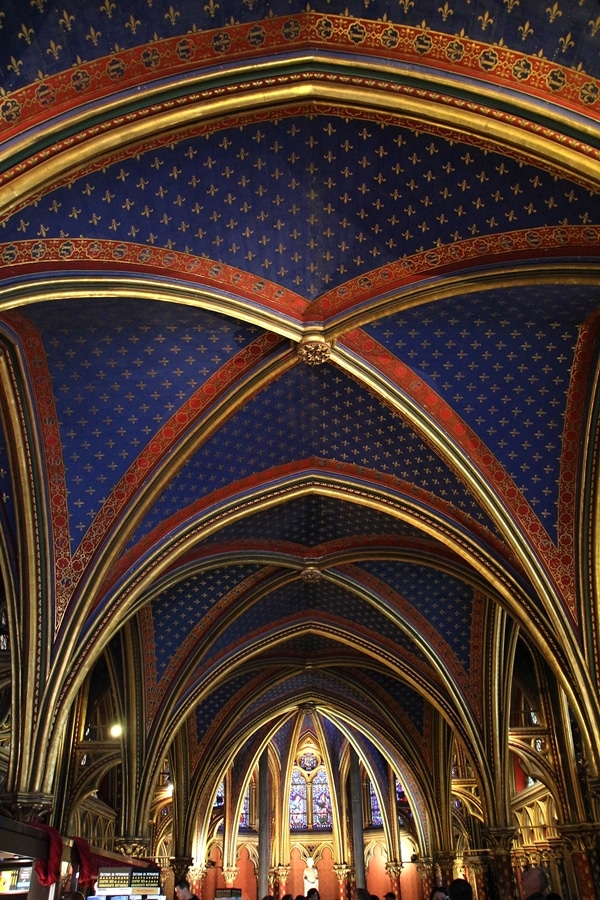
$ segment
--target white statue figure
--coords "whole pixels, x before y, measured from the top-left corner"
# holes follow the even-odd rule
[[[303,872],[304,890],[305,897],[311,888],[318,888],[319,877],[317,868],[315,866],[313,857],[309,857],[307,860],[307,864]]]

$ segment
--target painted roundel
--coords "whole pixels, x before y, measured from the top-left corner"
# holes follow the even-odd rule
[[[310,751],[306,751],[300,756],[299,760],[299,764],[302,769],[307,772],[313,771],[319,764],[318,757],[314,753]]]

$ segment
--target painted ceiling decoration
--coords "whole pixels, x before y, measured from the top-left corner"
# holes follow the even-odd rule
[[[597,0],[419,0],[220,2],[5,0],[0,11],[0,556],[10,668],[1,680],[0,803],[3,813],[73,828],[79,804],[118,766],[123,773],[117,837],[149,846],[157,773],[170,760],[183,821],[169,812],[173,857],[188,857],[197,827],[207,856],[214,797],[227,772],[239,800],[266,744],[291,754],[295,740],[314,729],[328,761],[354,747],[380,790],[390,765],[409,797],[413,839],[423,857],[453,850],[458,815],[451,796],[488,830],[510,829],[517,848],[528,844],[510,771],[517,758],[551,796],[550,837],[588,830],[600,822],[600,695],[598,691],[598,396],[600,316],[600,5]],[[128,723],[121,749],[76,772],[82,727],[110,714]],[[513,728],[518,703],[538,716],[534,736]],[[452,785],[452,766],[467,759],[471,782]]]

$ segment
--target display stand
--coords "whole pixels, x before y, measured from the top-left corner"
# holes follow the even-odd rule
[[[167,900],[161,890],[160,877],[160,870],[151,868],[145,869],[137,869],[131,866],[113,866],[111,867],[100,867],[95,892],[96,897],[127,898],[134,900]]]
[[[6,900],[10,897],[17,897],[21,900],[49,900],[54,893],[54,886],[50,888],[40,885],[34,869],[36,860],[45,860],[48,856],[48,837],[38,828],[0,816],[0,900]]]
[[[0,896],[9,894],[12,896],[18,894],[27,894],[30,888],[33,868],[33,862],[30,860],[19,862],[4,862],[0,864]]]

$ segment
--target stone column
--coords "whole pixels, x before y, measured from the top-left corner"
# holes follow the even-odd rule
[[[270,834],[270,809],[269,786],[268,752],[265,748],[259,759],[259,782],[258,786],[259,800],[259,824],[258,859],[258,883],[257,887],[259,900],[268,893],[268,880],[271,857]]]
[[[528,856],[522,848],[519,848],[511,853],[511,857],[513,862],[513,870],[515,879],[517,886],[516,898],[522,898],[522,888],[521,877],[523,869],[531,863]]]
[[[479,900],[488,900],[488,880],[487,876],[490,863],[489,857],[486,850],[481,851],[474,851],[465,853],[465,862],[472,876],[471,883],[475,897]]]
[[[439,872],[439,882],[446,890],[454,877],[454,862],[455,860],[454,853],[447,853],[442,852],[434,854],[433,881],[436,882],[436,876]]]
[[[433,860],[429,858],[430,859],[421,859],[417,864],[417,871],[420,877],[422,889],[422,895],[424,898],[428,898],[434,885],[434,869]]]
[[[358,755],[352,746],[350,752],[350,777],[353,849],[355,881],[355,888],[366,888],[366,880],[364,856],[363,806],[362,801],[362,788]]]
[[[495,883],[494,888],[491,893],[503,898],[516,897],[516,885],[511,851],[516,835],[515,829],[507,827],[487,828],[486,835],[490,851],[492,864],[490,874]]]
[[[188,880],[190,883],[190,887],[192,894],[194,894],[201,900],[202,900],[202,895],[204,884],[204,878],[206,874],[206,867],[196,865],[189,868],[188,875]]]
[[[564,900],[569,897],[568,879],[566,874],[564,854],[564,840],[560,838],[547,838],[548,849],[546,855],[550,881],[549,890],[560,894]]]
[[[161,865],[160,871],[160,875],[161,893],[167,895],[171,890],[171,880],[173,876],[173,872],[170,866]],[[200,895],[198,895],[200,899],[201,900]]]
[[[356,897],[356,889],[355,872],[353,867],[349,867],[348,872],[347,879],[347,883],[348,897],[352,900]]]
[[[276,868],[277,882],[277,892],[275,896],[282,898],[287,891],[287,880],[290,870],[290,866],[285,866],[281,865]],[[259,900],[264,896],[259,893]]]
[[[341,864],[333,864],[333,868],[338,880],[338,900],[349,900],[350,892],[350,877],[351,870],[349,866],[343,863]]]
[[[391,885],[391,889],[395,895],[397,900],[401,900],[401,880],[402,862],[391,861],[386,864],[386,870],[390,879]]]
[[[570,852],[576,880],[580,896],[590,900],[600,899],[600,823],[587,823],[558,827],[559,834],[564,838],[566,847]]]

